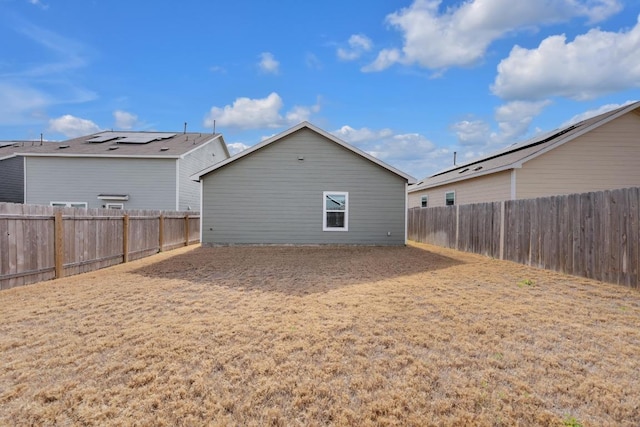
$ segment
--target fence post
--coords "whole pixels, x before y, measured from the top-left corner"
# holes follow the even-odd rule
[[[459,205],[456,205],[456,210],[455,208],[456,216],[456,232],[455,249],[458,250],[459,248]]]
[[[55,277],[56,279],[64,277],[64,231],[62,214],[63,213],[59,210],[55,212],[54,221],[55,255],[54,254],[55,262]]]
[[[124,214],[123,219],[123,263],[127,263],[129,259],[129,216],[128,214]]]
[[[188,246],[189,244],[189,213],[185,214],[185,246]]]
[[[164,217],[163,213],[160,213],[159,220],[159,252],[163,252],[164,238]]]

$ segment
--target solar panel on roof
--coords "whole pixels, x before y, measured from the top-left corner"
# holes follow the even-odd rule
[[[116,135],[110,134],[112,135],[99,135],[87,140],[87,142],[96,143],[101,143],[109,141],[118,138],[118,136]]]
[[[126,137],[119,140],[118,139],[118,143],[133,144],[145,144],[150,142],[156,139],[157,138],[146,136],[140,136],[138,137]]]
[[[159,133],[145,133],[143,134],[129,134],[125,136],[117,141],[119,143],[141,144],[145,144],[153,141],[158,140],[168,139],[173,137],[177,134]]]

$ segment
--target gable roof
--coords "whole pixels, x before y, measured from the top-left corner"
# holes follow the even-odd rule
[[[389,165],[367,153],[345,142],[333,135],[317,127],[306,121],[304,121],[289,129],[247,149],[225,160],[192,175],[190,178],[196,181],[200,181],[201,177],[209,173],[233,163],[242,158],[267,146],[300,130],[306,128],[343,147],[352,152],[389,171],[405,179],[410,183],[415,183],[415,178]]]
[[[430,176],[410,187],[408,191],[412,192],[465,180],[521,167],[524,163],[537,157],[570,141],[640,107],[640,101],[638,101],[579,122],[540,135],[520,143],[516,143],[476,160],[449,168]]]
[[[229,155],[227,147],[221,134],[198,133],[140,132],[105,131],[60,142],[42,141],[20,141],[5,145],[0,145],[0,160],[18,155],[23,156],[58,157],[100,157],[141,158],[180,158],[199,147],[218,139],[228,157]]]

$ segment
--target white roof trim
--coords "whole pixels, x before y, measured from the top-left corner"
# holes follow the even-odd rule
[[[178,159],[182,156],[178,155],[114,155],[92,154],[67,154],[45,153],[15,153],[16,156],[31,157],[60,157],[93,158],[97,157],[100,158],[138,158],[161,159]]]
[[[211,135],[214,137],[210,139],[188,151],[184,153],[179,156],[181,159],[203,147],[215,141],[219,141],[223,149],[227,156],[227,158],[230,157],[227,146],[222,135],[223,134],[218,134],[214,135]]]
[[[341,146],[355,153],[405,179],[410,183],[415,182],[415,178],[391,166],[363,151],[345,142],[331,134],[317,127],[306,121],[305,121],[285,131],[259,143],[241,152],[236,155],[192,175],[189,179],[199,181],[201,177],[213,171],[223,167],[264,147],[293,133],[303,128],[307,128],[315,132]]]
[[[618,112],[600,120],[581,130],[567,136],[563,136],[555,142],[550,145],[513,162],[493,169],[486,170],[470,176],[455,177],[451,179],[430,185],[428,183],[409,189],[409,193],[437,187],[444,185],[476,178],[512,169],[521,168],[523,164],[564,144],[620,117],[640,107],[640,102],[634,102]],[[484,159],[478,159],[469,164],[480,164]],[[451,171],[464,167],[466,165],[462,165],[457,168],[452,168]],[[526,149],[527,145],[520,149]],[[485,157],[491,157],[491,153],[489,155]]]

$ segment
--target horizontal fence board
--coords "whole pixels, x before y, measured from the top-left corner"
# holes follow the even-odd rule
[[[60,211],[62,225],[61,276],[79,274],[118,264],[125,261],[124,247],[126,238],[129,250],[127,260],[134,260],[160,252],[160,216],[167,216],[165,233],[172,237],[164,246],[165,250],[183,246],[199,241],[200,229],[200,215],[196,212],[163,211],[147,210],[130,211],[99,209],[64,208],[36,205],[0,203],[0,290],[51,279],[57,277],[56,258],[55,214]],[[126,237],[124,228],[125,216],[129,221],[129,229]]]
[[[412,240],[508,260],[532,266],[637,288],[639,284],[640,258],[640,187],[533,199],[465,205],[456,207],[413,208],[408,211],[408,238]]]

